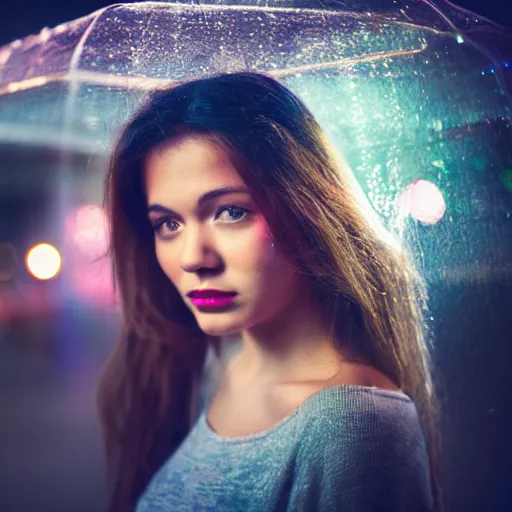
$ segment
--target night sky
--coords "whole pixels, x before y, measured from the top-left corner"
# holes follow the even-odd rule
[[[102,7],[116,3],[115,1],[87,0],[76,1],[66,0],[54,1],[28,0],[22,1],[10,0],[0,0],[0,45],[4,44],[31,34],[37,33],[45,26],[52,27],[88,14]],[[512,2],[508,0],[453,0],[459,5],[502,24],[512,29]],[[383,5],[386,0],[368,0],[356,2],[362,5]],[[438,6],[443,7],[444,0],[434,0]],[[339,4],[351,5],[349,0],[345,0]],[[411,4],[422,0],[408,0]],[[353,5],[357,0],[352,0]]]

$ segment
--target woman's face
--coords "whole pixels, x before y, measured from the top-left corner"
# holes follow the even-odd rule
[[[243,181],[221,148],[205,138],[193,136],[155,150],[148,157],[145,167],[145,181],[149,219],[154,229],[156,257],[162,269],[193,313],[201,330],[210,335],[221,336],[239,332],[275,318],[290,302],[298,291],[296,273],[291,263],[272,246],[272,236],[263,215]],[[196,289],[212,289],[237,293],[229,305],[213,307],[194,304],[187,294]],[[201,196],[228,187],[236,187],[237,192],[219,193],[200,201]]]

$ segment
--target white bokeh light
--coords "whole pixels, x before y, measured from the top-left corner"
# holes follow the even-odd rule
[[[409,185],[399,197],[399,202],[403,212],[413,217],[413,218],[426,224],[434,224],[440,221],[444,216],[446,209],[446,204],[442,193],[435,184],[426,180],[418,179],[413,182],[413,184]]]
[[[26,254],[26,265],[28,270],[36,279],[43,280],[47,280],[56,276],[59,272],[61,268],[61,257],[59,251],[51,245],[46,243],[41,243],[32,247]]]

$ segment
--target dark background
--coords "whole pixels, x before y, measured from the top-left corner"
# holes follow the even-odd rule
[[[115,1],[88,0],[75,1],[65,0],[55,1],[27,0],[23,1],[1,0],[0,5],[0,46],[13,40],[37,33],[45,26],[51,28],[62,23],[84,16],[100,8],[116,3]],[[507,27],[512,29],[512,2],[508,0],[456,0],[455,3],[459,6],[471,10],[476,13],[486,17]],[[353,6],[368,5],[380,8],[392,7],[394,2],[390,0],[347,0],[343,2],[339,1],[340,8]],[[434,0],[436,5],[441,8],[446,7],[445,0]],[[423,0],[409,0],[406,4],[419,3]]]

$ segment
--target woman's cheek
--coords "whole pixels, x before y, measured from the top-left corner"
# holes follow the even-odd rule
[[[236,240],[235,247],[232,252],[234,257],[233,262],[236,262],[237,267],[241,266],[248,269],[261,270],[269,264],[273,263],[275,256],[275,249],[273,246],[273,238],[265,222],[261,221],[254,224],[253,229],[249,230]],[[233,236],[233,242],[237,238]]]

